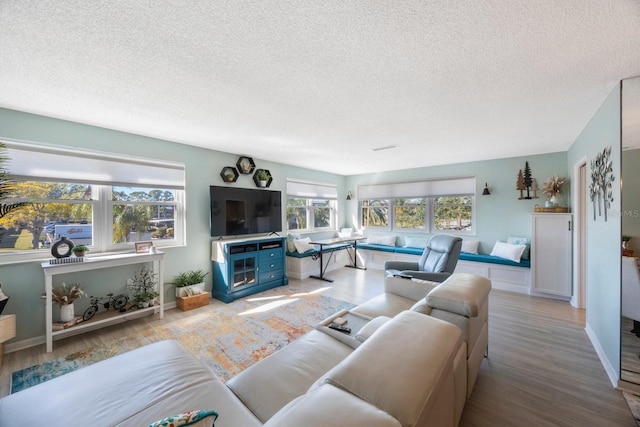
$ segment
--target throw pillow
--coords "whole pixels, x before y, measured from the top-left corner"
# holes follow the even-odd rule
[[[419,248],[425,248],[428,242],[428,238],[412,237],[406,237],[404,247]]]
[[[287,246],[287,251],[291,252],[295,252],[296,250],[294,243],[294,241],[300,238],[300,237],[301,236],[290,233],[287,236],[286,242]]]
[[[195,410],[167,417],[150,424],[149,427],[178,427],[182,426],[203,427],[213,427],[218,415],[215,411],[209,410]]]
[[[385,245],[390,246],[395,246],[396,242],[396,236],[382,235],[372,235],[368,237],[368,243],[375,244]]]
[[[304,253],[308,251],[315,251],[315,247],[308,242],[310,242],[310,238],[304,238],[302,239],[294,240],[294,245],[296,250],[300,253]]]
[[[490,255],[510,260],[514,262],[519,263],[521,259],[522,254],[525,248],[525,245],[516,245],[503,242],[497,240],[493,249],[490,254]]]
[[[478,249],[479,241],[469,240],[463,240],[462,243],[461,252],[463,252],[473,254],[478,254]]]
[[[525,250],[522,255],[521,259],[529,260],[530,252],[531,239],[526,237],[509,236],[507,242],[508,243],[513,244],[524,245],[526,246]]]

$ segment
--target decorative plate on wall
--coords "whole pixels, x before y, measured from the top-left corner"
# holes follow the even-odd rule
[[[229,166],[225,166],[220,173],[220,175],[222,178],[224,182],[228,182],[231,183],[236,182],[239,176],[238,171],[233,167]]]
[[[238,160],[236,164],[237,168],[238,171],[243,174],[250,174],[254,171],[255,167],[255,163],[251,157],[247,157],[243,156],[238,159]]]

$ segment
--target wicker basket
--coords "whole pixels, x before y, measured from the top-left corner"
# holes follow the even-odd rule
[[[537,213],[568,213],[568,207],[563,207],[559,206],[553,207],[541,207],[537,205],[534,208],[534,212]]]

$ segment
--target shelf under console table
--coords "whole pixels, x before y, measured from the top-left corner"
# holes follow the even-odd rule
[[[164,252],[145,254],[122,254],[85,258],[83,262],[77,262],[65,264],[50,264],[49,261],[41,263],[45,278],[45,313],[46,351],[51,352],[53,348],[53,338],[60,338],[118,323],[147,314],[158,313],[161,320],[164,315],[164,287],[162,261],[164,256]],[[115,315],[102,316],[96,315],[96,318],[89,321],[80,323],[69,328],[55,331],[53,329],[52,289],[54,276],[63,274],[130,265],[149,262],[153,263],[153,270],[158,280],[158,304],[148,308],[139,309],[132,312],[119,313]]]

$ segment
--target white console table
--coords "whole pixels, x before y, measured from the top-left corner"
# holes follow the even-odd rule
[[[46,306],[45,319],[46,343],[47,353],[52,351],[54,337],[59,338],[65,335],[73,335],[82,331],[86,331],[140,317],[143,313],[158,313],[161,320],[164,315],[164,291],[162,261],[164,256],[164,252],[145,254],[122,254],[88,258],[81,262],[65,264],[50,264],[49,261],[41,263],[45,278],[45,298]],[[153,262],[153,269],[158,279],[159,304],[148,308],[139,309],[132,312],[127,312],[75,325],[67,329],[53,331],[52,306],[52,288],[53,276],[62,274],[129,265],[149,262]]]

